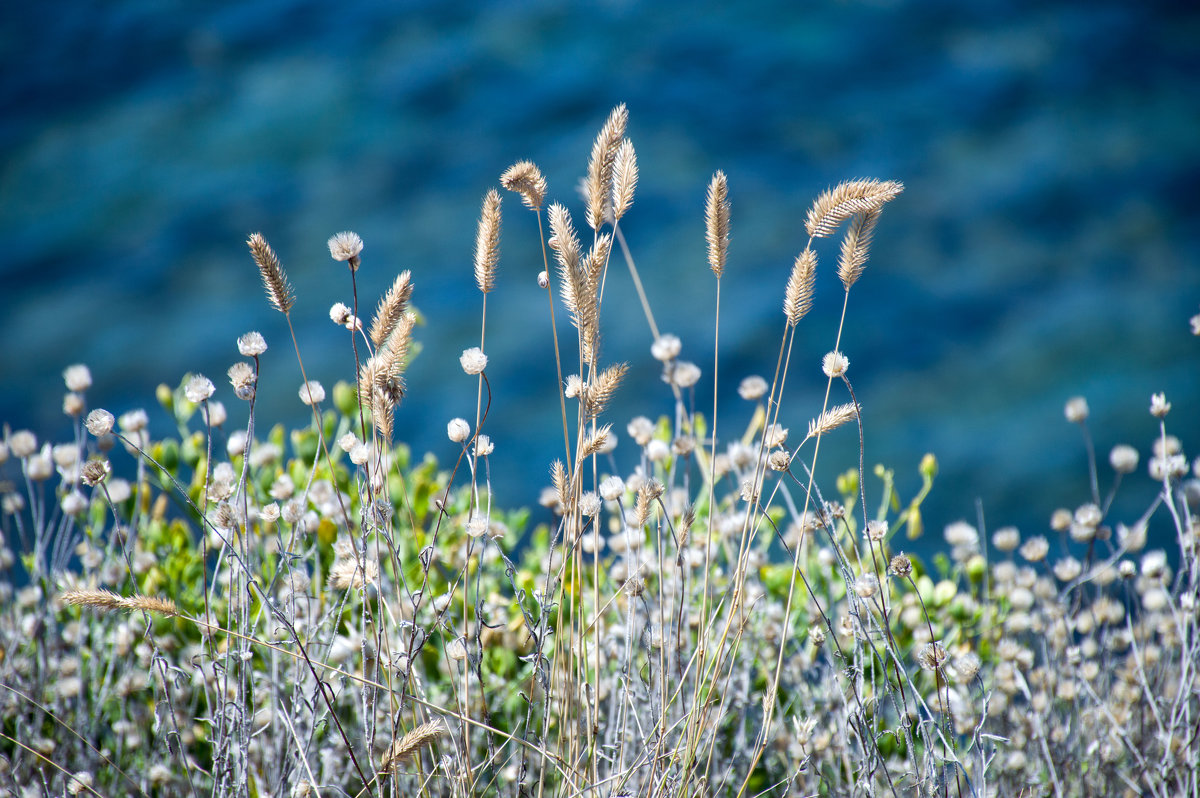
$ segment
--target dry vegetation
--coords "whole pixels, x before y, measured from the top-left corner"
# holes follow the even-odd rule
[[[821,363],[795,341],[819,279],[833,278],[817,257],[834,259],[846,302],[865,269],[875,225],[903,188],[897,181],[851,180],[819,195],[805,220],[808,236],[781,291],[779,361],[771,377],[716,374],[682,358],[682,341],[659,328],[619,224],[633,206],[639,170],[622,105],[612,112],[593,146],[584,183],[584,237],[532,162],[515,163],[499,181],[522,202],[508,234],[541,237],[546,336],[552,338],[559,376],[562,449],[543,495],[556,523],[526,530],[528,514],[498,505],[488,475],[505,457],[488,438],[487,299],[497,280],[502,193],[486,192],[477,233],[474,280],[483,297],[479,345],[462,352],[463,390],[477,399],[474,419],[447,419],[446,469],[399,443],[394,422],[418,323],[411,274],[401,273],[365,324],[356,297],[364,243],[352,232],[330,238],[330,255],[344,264],[354,305],[334,304],[329,316],[347,339],[347,382],[329,392],[306,376],[300,349],[248,332],[229,371],[228,412],[211,380],[194,374],[157,397],[179,425],[174,435],[151,436],[145,412],[89,410],[90,373],[80,365],[65,371],[71,434],[61,445],[41,444],[31,432],[5,430],[0,599],[0,793],[8,795],[364,796],[1149,795],[1200,795],[1197,485],[1160,395],[1147,418],[1148,476],[1129,445],[1096,462],[1082,398],[1067,403],[1067,419],[1081,426],[1091,466],[1092,496],[1069,497],[1041,535],[960,522],[945,529],[946,552],[925,563],[901,550],[923,532],[921,508],[937,473],[933,456],[919,459],[920,493],[899,497],[892,471],[863,463],[862,442],[870,433],[837,335]],[[674,411],[664,418],[611,419],[606,410],[629,368],[604,349],[600,319],[608,268],[618,264],[632,273]],[[313,409],[304,429],[266,428],[254,414],[260,362],[295,348],[301,399]],[[714,348],[719,350],[721,281],[730,278],[731,204],[727,176],[716,172],[706,198],[707,249],[715,299]],[[270,301],[292,327],[294,295],[280,259],[257,232],[248,243]],[[857,437],[859,456],[831,486],[813,479],[827,436]],[[1161,490],[1137,518],[1112,518],[1109,509],[1122,479],[1152,479]],[[823,406],[789,407],[788,379],[809,382],[824,372]],[[746,403],[732,408],[696,404],[732,377]],[[1145,550],[1148,531],[1173,551]]]

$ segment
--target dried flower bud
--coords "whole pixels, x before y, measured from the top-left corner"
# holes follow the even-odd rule
[[[681,348],[681,341],[677,336],[668,333],[659,336],[654,342],[651,348],[651,353],[654,358],[661,362],[668,362],[674,359],[680,354]]]
[[[457,443],[461,443],[467,440],[470,435],[470,425],[465,419],[459,418],[453,418],[447,425],[447,434],[450,441]]]
[[[330,237],[327,243],[332,258],[339,262],[347,262],[352,270],[357,270],[359,263],[359,256],[363,248],[363,241],[355,232],[345,231]]]
[[[1111,450],[1109,459],[1111,465],[1116,472],[1121,473],[1131,473],[1137,469],[1139,459],[1139,455],[1137,451],[1134,447],[1123,444],[1118,444]]]
[[[113,414],[103,409],[96,409],[89,413],[85,422],[86,427],[93,436],[100,437],[111,432],[115,421]]]
[[[1160,419],[1165,418],[1171,408],[1171,404],[1167,402],[1164,393],[1154,393],[1151,398],[1150,411],[1153,416]]]
[[[823,357],[822,364],[822,368],[823,372],[827,377],[834,378],[843,376],[847,371],[849,363],[848,358],[839,351],[833,351],[828,353]]]
[[[740,397],[748,401],[753,401],[758,399],[765,395],[769,387],[765,379],[757,375],[752,375],[743,379],[739,385],[738,392]]]
[[[93,487],[102,482],[106,479],[111,470],[109,462],[105,460],[90,460],[83,465],[81,474],[84,484]]]
[[[325,398],[325,391],[321,383],[315,380],[309,380],[300,386],[298,393],[299,397],[302,402],[307,405],[314,406],[320,404]]]
[[[488,361],[487,357],[479,347],[473,347],[468,349],[464,350],[460,358],[460,364],[466,374],[471,375],[477,375],[482,373],[486,368]]]
[[[903,554],[898,554],[891,559],[889,566],[892,573],[901,578],[907,578],[912,573],[913,567],[910,558]]]
[[[264,353],[267,349],[267,345],[262,335],[254,330],[239,337],[238,342],[238,349],[240,354],[246,357],[255,357]]]
[[[228,371],[228,377],[238,399],[247,400],[254,398],[257,377],[252,367],[246,361],[238,361],[232,365]]]
[[[1072,423],[1081,423],[1087,419],[1089,415],[1089,407],[1085,397],[1080,396],[1070,398],[1066,403],[1064,409],[1064,414],[1067,420]]]
[[[63,376],[65,384],[68,390],[74,392],[83,392],[89,389],[92,384],[92,377],[87,366],[82,364],[77,364],[67,367],[63,372]]]
[[[198,404],[203,402],[213,395],[215,388],[212,382],[202,375],[194,375],[189,380],[185,388],[185,397],[191,402]]]

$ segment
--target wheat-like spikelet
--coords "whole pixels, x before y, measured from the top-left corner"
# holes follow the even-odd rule
[[[421,750],[446,732],[445,725],[441,720],[428,722],[416,727],[397,741],[384,753],[381,763],[381,770],[385,773],[393,771],[398,765]]]
[[[795,326],[811,308],[817,259],[815,251],[811,247],[808,247],[798,256],[793,266],[785,291],[784,312],[789,325]]]
[[[498,261],[501,226],[501,197],[495,189],[489,189],[483,201],[478,227],[475,252],[475,278],[481,292],[488,293],[494,289],[495,272]]]
[[[294,303],[294,294],[291,286],[277,256],[261,234],[256,232],[251,235],[247,242],[253,259],[258,267],[269,300],[279,311],[288,314]]]
[[[60,600],[65,604],[73,606],[85,606],[103,610],[143,610],[171,617],[179,614],[175,603],[168,599],[138,595],[126,598],[107,590],[90,588],[64,591],[60,596]]]
[[[608,261],[611,249],[612,237],[610,233],[604,233],[597,236],[594,244],[581,264],[581,271],[593,285],[593,293],[598,293],[600,277]]]
[[[851,403],[832,406],[826,410],[817,418],[809,422],[807,438],[811,438],[820,435],[824,435],[837,428],[857,418],[857,411],[855,405]]]
[[[858,279],[864,270],[874,229],[880,214],[879,209],[857,215],[852,222],[842,242],[839,260],[838,274],[847,292]]]
[[[874,179],[858,179],[843,182],[831,189],[827,189],[814,202],[808,213],[806,221],[806,229],[811,237],[824,237],[830,235],[840,223],[854,215],[878,210],[886,203],[903,191],[903,185],[897,181],[881,181]]]
[[[547,242],[554,252],[562,273],[572,273],[578,271],[581,248],[571,220],[570,214],[564,206],[556,202],[550,206],[548,214],[551,236]],[[564,296],[564,301],[571,302],[571,298]],[[569,310],[573,308],[568,304]]]
[[[628,370],[628,364],[621,363],[610,366],[591,379],[585,388],[581,397],[586,417],[589,420],[596,418],[606,409],[612,397]]]
[[[569,498],[568,481],[566,471],[562,461],[556,459],[552,464],[551,469],[551,475],[552,481],[559,503],[563,508],[567,507]]]
[[[636,155],[632,142],[627,138],[622,141],[615,156],[612,195],[612,209],[614,221],[620,220],[631,205],[639,176]]]
[[[579,454],[579,461],[581,462],[591,456],[600,452],[604,447],[609,438],[611,428],[611,424],[607,424],[598,428],[590,434],[585,440]]]
[[[718,170],[711,180],[706,199],[706,235],[708,247],[708,260],[713,273],[720,279],[725,268],[730,234],[730,215],[731,207],[728,199],[727,178],[723,171]]]
[[[526,160],[518,162],[507,169],[501,176],[500,181],[504,188],[520,195],[524,204],[531,210],[539,211],[544,201],[547,191],[547,183],[540,170],[534,163]]]
[[[413,288],[410,271],[405,270],[396,277],[392,285],[380,301],[377,308],[370,332],[371,341],[377,348],[382,345],[405,314],[410,300]]]
[[[661,483],[650,477],[639,488],[635,508],[635,528],[643,528],[649,519],[653,502],[662,495],[664,487]]]
[[[620,104],[610,114],[594,143],[589,161],[586,183],[586,199],[588,222],[593,230],[598,230],[611,215],[613,172],[617,152],[624,137],[628,114],[625,104]]]

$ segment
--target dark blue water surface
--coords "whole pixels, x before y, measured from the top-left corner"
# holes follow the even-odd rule
[[[1052,509],[1088,499],[1081,436],[1061,416],[1066,398],[1086,394],[1100,452],[1121,441],[1138,446],[1145,464],[1157,425],[1147,412],[1150,393],[1164,390],[1175,408],[1168,420],[1193,457],[1200,446],[1200,340],[1189,335],[1188,318],[1200,310],[1200,12],[1194,3],[1118,2],[554,2],[111,2],[28,3],[4,10],[0,29],[0,420],[61,439],[61,368],[83,361],[97,378],[89,401],[117,412],[153,404],[154,387],[199,370],[218,382],[234,426],[246,412],[223,382],[239,333],[258,328],[267,338],[261,419],[302,423],[298,372],[282,317],[268,307],[243,241],[260,230],[277,250],[297,290],[294,318],[309,374],[328,385],[354,372],[347,339],[326,318],[330,303],[351,300],[346,268],[329,260],[325,238],[347,228],[365,238],[359,297],[370,307],[400,269],[413,270],[417,303],[428,319],[397,427],[402,438],[451,458],[444,425],[452,415],[474,416],[475,383],[458,369],[458,353],[479,341],[479,300],[471,270],[479,199],[512,161],[533,158],[584,227],[575,191],[594,135],[614,104],[627,102],[642,174],[638,195],[624,226],[659,322],[711,376],[715,284],[704,260],[703,193],[714,169],[729,174],[734,233],[721,302],[722,397],[730,431],[749,416],[734,390],[742,375],[773,372],[782,324],[780,301],[791,263],[804,244],[803,214],[817,192],[846,177],[902,179],[908,189],[882,216],[867,272],[852,293],[843,347],[866,418],[866,460],[895,466],[907,493],[923,452],[937,453],[943,470],[927,514],[934,529],[984,506],[989,523],[1043,532]],[[488,304],[494,482],[501,504],[533,504],[560,445],[549,320],[534,278],[541,267],[534,216],[507,194],[499,284]],[[604,361],[629,360],[634,369],[610,416],[621,431],[632,414],[671,411],[649,352],[650,335],[623,265],[606,286]],[[786,424],[800,431],[821,405],[820,356],[832,347],[842,299],[832,245],[824,249],[817,302],[797,337]],[[1124,517],[1143,507],[1155,490],[1144,477],[1129,484]],[[828,470],[851,465],[852,432],[829,451]],[[711,407],[711,388],[700,389],[696,404]]]

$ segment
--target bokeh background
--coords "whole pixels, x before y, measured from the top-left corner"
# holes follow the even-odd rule
[[[983,508],[990,528],[1015,522],[1027,533],[1045,532],[1050,511],[1087,500],[1084,446],[1061,412],[1070,395],[1086,395],[1101,457],[1118,441],[1138,446],[1145,464],[1156,426],[1147,411],[1150,393],[1163,390],[1176,407],[1168,421],[1193,456],[1200,445],[1200,344],[1187,323],[1200,307],[1200,6],[1166,2],[675,2],[237,2],[129,1],[10,4],[0,21],[0,421],[61,440],[69,429],[60,409],[62,367],[83,361],[95,375],[91,406],[153,409],[154,386],[199,370],[217,382],[235,427],[246,413],[224,381],[238,334],[257,328],[269,341],[259,418],[303,424],[298,372],[281,316],[268,307],[243,241],[261,230],[279,253],[298,293],[294,317],[310,376],[330,386],[354,370],[346,337],[327,320],[330,303],[351,300],[347,273],[327,257],[326,237],[351,228],[366,240],[358,296],[369,308],[399,270],[411,268],[426,324],[397,426],[403,439],[452,461],[444,423],[454,415],[473,416],[475,383],[458,369],[458,353],[478,342],[479,304],[470,262],[480,199],[512,161],[533,158],[583,227],[576,191],[594,135],[614,104],[627,102],[641,171],[639,192],[624,227],[660,324],[711,377],[714,282],[704,261],[703,191],[716,168],[729,174],[734,231],[722,298],[723,425],[731,432],[749,417],[734,389],[745,374],[771,374],[778,350],[783,284],[804,241],[803,214],[817,192],[846,177],[902,179],[908,190],[884,212],[867,272],[852,294],[843,349],[866,416],[866,462],[894,466],[903,492],[915,489],[920,455],[935,452],[942,468],[926,514],[933,529]],[[489,304],[494,484],[501,504],[534,504],[560,440],[549,322],[534,276],[541,267],[534,216],[507,194],[499,285]],[[606,292],[604,358],[635,365],[610,418],[620,432],[634,413],[667,414],[672,406],[649,354],[650,335],[623,266],[616,260]],[[824,248],[817,303],[799,335],[785,423],[800,431],[821,405],[820,356],[831,347],[841,305],[833,248]],[[1144,477],[1124,491],[1123,520],[1147,504],[1155,489]],[[853,432],[830,451],[827,475],[852,464]],[[628,466],[634,449],[625,437],[615,454]]]

